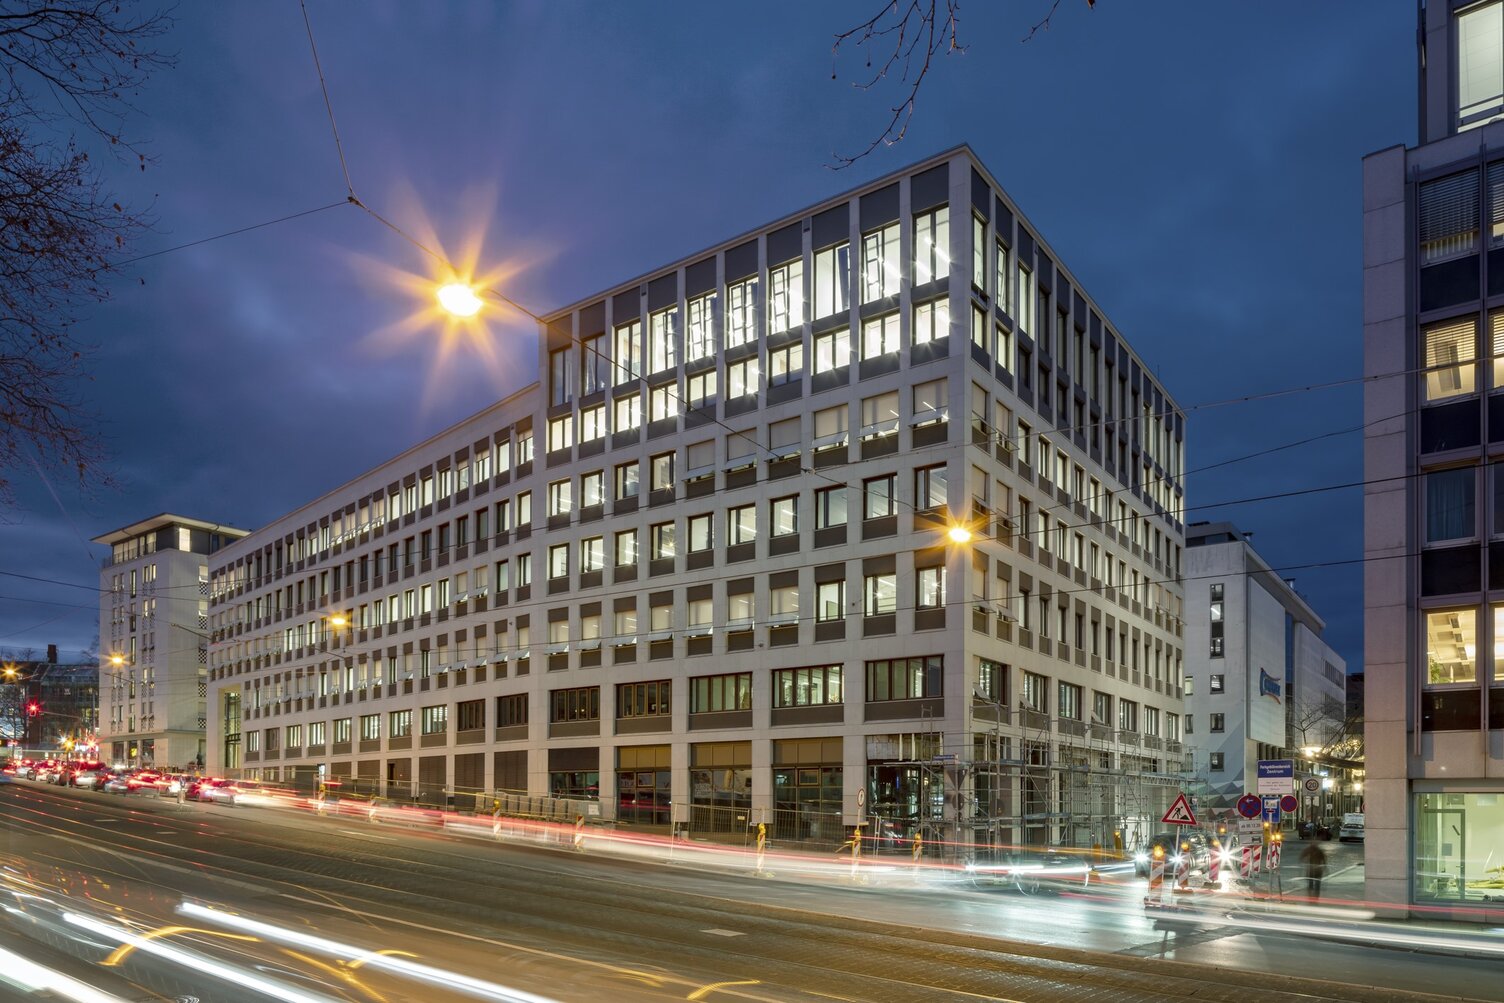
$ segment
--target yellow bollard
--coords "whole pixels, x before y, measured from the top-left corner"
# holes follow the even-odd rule
[[[584,816],[576,814],[575,820],[573,842],[573,846],[576,851],[583,851],[584,847]]]
[[[765,823],[759,822],[757,827],[756,840],[756,873],[761,876],[764,872],[763,864],[765,855],[766,833],[766,827]]]
[[[912,855],[912,861],[917,868],[922,852],[923,842],[922,835],[916,832],[913,840]]]

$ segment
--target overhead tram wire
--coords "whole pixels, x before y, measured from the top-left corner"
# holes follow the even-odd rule
[[[1285,498],[1382,483],[1422,476],[1422,471],[1390,478],[1382,478],[1329,485],[1320,485],[1267,495],[1230,499],[1188,507],[1188,511]],[[1227,465],[1289,448],[1293,448],[1321,438],[1350,433],[1380,422],[1392,420],[1401,416],[1383,416],[1364,424],[1328,432],[1238,457],[1234,457],[1205,467],[1192,469],[1188,474]],[[102,594],[111,593],[110,589],[26,575],[0,570],[0,575],[77,588]],[[176,586],[165,586],[158,589],[158,593],[175,590],[197,591],[197,584]],[[1091,527],[1092,522],[1066,524],[1067,530]],[[950,443],[941,443],[911,451],[912,452],[949,447]],[[567,528],[583,525],[572,512]],[[1102,516],[1102,522],[1110,525],[1119,521],[1115,516]],[[265,586],[266,581],[248,582],[245,587],[257,588]],[[860,484],[844,482],[838,485],[854,490],[859,490]],[[1065,502],[1039,509],[1044,512],[1064,507]],[[1016,535],[1028,538],[1037,534],[1021,530]],[[463,545],[454,543],[445,550],[454,550]],[[996,539],[985,534],[979,534],[984,539]],[[269,578],[272,573],[267,572],[262,579]],[[177,601],[179,597],[168,596],[170,600]],[[1493,462],[1504,463],[1503,459]]]
[[[1415,374],[1424,371],[1422,367],[1388,373],[1367,374],[1335,380],[1174,407],[1150,414],[1127,416],[1079,425],[1058,425],[1051,429],[1030,430],[1029,435],[1038,437],[1061,432],[1083,431],[1114,422],[1137,422],[1146,417],[1161,418],[1171,415],[1183,416],[1195,411],[1266,400]],[[331,134],[349,191],[348,202],[360,208],[378,222],[456,275],[461,273],[440,251],[429,247],[356,196],[352,186],[341,139],[336,124],[326,80],[321,67],[306,6],[306,0],[300,0],[307,34],[331,128]],[[546,320],[542,316],[488,285],[480,291],[549,329]],[[751,430],[735,429],[716,415],[711,421],[768,456],[777,458],[775,450],[759,441]],[[801,463],[800,473],[824,480],[832,485],[850,488],[857,486],[837,479],[813,466]],[[623,369],[596,348],[585,345],[580,337],[572,333],[568,336],[572,345],[589,352],[612,369]],[[681,394],[676,380],[668,395],[683,412],[691,409]],[[911,512],[922,511],[913,503],[894,498],[894,504],[907,507]],[[1224,507],[1238,502],[1228,501],[1193,508]],[[1025,437],[1015,435],[1006,437],[1019,449],[1018,440]],[[1248,500],[1267,500],[1285,495],[1270,495]],[[1168,478],[1159,477],[1156,481],[1162,483]],[[1190,472],[1181,473],[1181,481]],[[1321,438],[1314,437],[1299,444]]]
[[[354,189],[336,122],[328,89],[315,42],[310,19],[305,0],[299,0],[302,14],[313,60],[339,161],[346,185],[348,200],[352,203],[359,205]]]

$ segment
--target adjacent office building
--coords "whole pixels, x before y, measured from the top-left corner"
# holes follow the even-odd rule
[[[1341,737],[1345,714],[1345,664],[1323,640],[1324,622],[1290,583],[1274,572],[1252,547],[1251,537],[1227,522],[1191,524],[1186,533],[1185,586],[1187,607],[1184,740],[1192,753],[1192,771],[1209,799],[1204,807],[1215,813],[1229,813],[1240,796],[1257,790],[1258,760],[1300,759],[1298,777],[1331,773],[1320,765],[1329,747]],[[1302,817],[1324,816],[1324,804],[1304,805]]]
[[[0,723],[6,739],[15,739],[21,748],[29,751],[87,751],[96,736],[98,719],[97,664],[91,660],[86,663],[65,663],[60,661],[57,645],[49,643],[45,660],[6,660],[0,673],[0,688],[4,689],[3,706],[4,719]]]
[[[1368,897],[1403,913],[1414,906],[1471,919],[1504,908],[1499,863],[1504,854],[1504,473],[1504,129],[1504,3],[1433,0],[1420,4],[1420,143],[1371,153],[1363,162],[1365,433],[1366,868]]]
[[[116,764],[187,768],[204,762],[207,663],[208,559],[229,542],[245,535],[243,530],[164,513],[95,538],[93,542],[111,547],[101,571],[100,658],[98,669],[100,758]]]
[[[865,817],[967,840],[1105,842],[1164,810],[1180,767],[1184,416],[1146,366],[967,147],[960,147],[556,311],[540,327],[539,381],[228,546],[210,562],[210,768],[308,786],[316,779],[427,800],[497,789],[598,800],[600,814],[632,824],[736,829],[766,819],[780,838],[832,838]]]

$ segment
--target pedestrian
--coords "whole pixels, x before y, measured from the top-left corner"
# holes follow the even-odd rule
[[[1319,900],[1321,892],[1321,884],[1326,872],[1327,856],[1319,842],[1312,841],[1302,854],[1301,859],[1305,866],[1306,876],[1310,885],[1312,900]]]

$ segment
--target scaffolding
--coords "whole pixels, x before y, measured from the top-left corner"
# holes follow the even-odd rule
[[[1016,710],[981,700],[974,704],[975,729],[947,749],[936,731],[925,731],[916,747],[932,747],[935,753],[905,762],[920,772],[924,789],[937,793],[924,799],[919,831],[928,840],[942,840],[958,854],[984,863],[1018,851],[1060,846],[1120,854],[1133,849],[1162,828],[1160,818],[1184,787],[1179,744],[1128,732],[1117,732],[1106,724],[1051,717],[1022,706]]]

